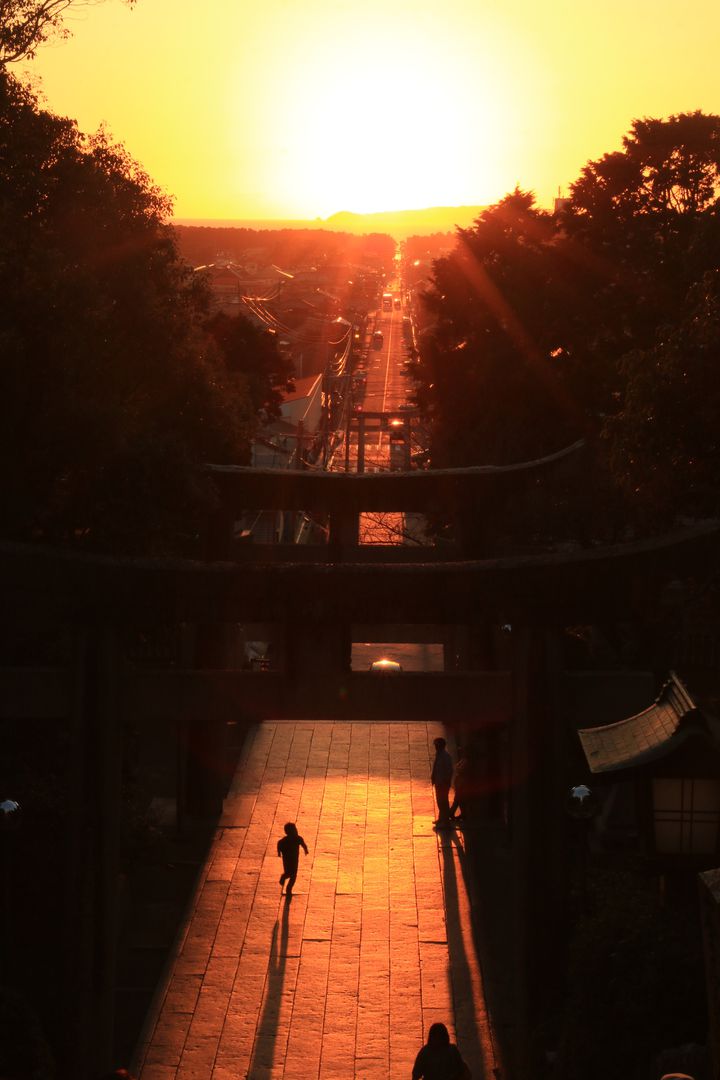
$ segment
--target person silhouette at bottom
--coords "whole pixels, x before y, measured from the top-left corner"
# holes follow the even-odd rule
[[[303,837],[298,834],[297,826],[293,822],[289,822],[284,825],[285,836],[277,841],[277,851],[278,857],[282,857],[283,865],[283,872],[279,879],[281,888],[287,880],[286,895],[290,897],[296,880],[299,860],[299,851],[302,846],[307,856],[308,849]]]
[[[412,1072],[412,1080],[462,1080],[471,1080],[471,1074],[456,1045],[451,1043],[447,1027],[442,1023],[433,1023],[429,1029],[427,1042],[418,1053]]]

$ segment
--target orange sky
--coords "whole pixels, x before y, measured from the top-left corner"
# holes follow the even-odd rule
[[[199,218],[325,217],[339,210],[367,211],[494,202],[517,184],[535,191],[543,206],[576,177],[586,160],[616,148],[633,118],[697,109],[720,113],[720,4],[715,0],[697,0],[688,6],[665,0],[557,0],[542,7],[533,0],[379,0],[204,0],[138,0],[134,9],[112,0],[72,13],[73,39],[44,47],[26,70],[42,87],[48,105],[91,131],[103,122],[174,198],[176,216]]]

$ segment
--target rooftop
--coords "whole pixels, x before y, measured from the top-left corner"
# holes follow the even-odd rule
[[[578,733],[586,759],[592,773],[596,774],[638,767],[666,754],[698,728],[692,722],[698,715],[697,707],[687,690],[675,674],[671,672],[671,676],[652,705],[638,714],[613,724],[593,728],[581,729]]]

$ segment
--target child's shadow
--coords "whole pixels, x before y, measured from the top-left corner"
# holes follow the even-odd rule
[[[273,929],[270,945],[267,983],[264,1001],[254,1043],[252,1059],[247,1076],[267,1075],[274,1062],[274,1050],[277,1039],[280,1013],[281,1010],[289,934],[289,915],[292,894],[285,898],[281,919],[276,919]]]

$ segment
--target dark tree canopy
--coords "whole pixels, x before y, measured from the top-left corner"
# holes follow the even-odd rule
[[[589,163],[574,186],[569,210],[554,215],[538,210],[531,195],[517,190],[480,215],[472,229],[459,231],[453,253],[434,262],[433,286],[425,300],[437,318],[433,331],[422,338],[417,399],[428,421],[433,464],[497,464],[537,457],[583,436],[591,440],[604,483],[604,501],[597,500],[594,536],[603,532],[611,503],[620,529],[663,527],[682,514],[717,514],[712,416],[716,413],[712,376],[720,356],[717,334],[717,276],[720,266],[720,117],[697,112],[635,121],[620,150]]]
[[[564,267],[555,250],[556,228],[553,217],[535,206],[533,196],[517,190],[483,213],[472,229],[459,230],[455,251],[434,263],[434,287],[427,301],[437,316],[436,329],[422,347],[422,382],[417,396],[432,424],[434,465],[506,464],[547,453],[575,439],[582,426],[572,403],[565,398],[557,372],[564,359],[563,294],[569,286]]]
[[[4,300],[0,326],[3,360],[0,393],[0,469],[3,491],[3,532],[9,536],[78,539],[102,547],[152,550],[175,546],[197,529],[196,517],[210,494],[194,467],[206,460],[238,461],[247,453],[252,408],[236,377],[226,371],[212,341],[203,331],[208,301],[201,282],[178,256],[167,220],[169,202],[125,152],[102,135],[83,137],[73,123],[40,109],[31,94],[9,76],[0,76],[0,286]]]
[[[682,316],[686,293],[717,261],[717,217],[720,188],[720,117],[697,112],[660,119],[636,120],[623,142],[624,150],[588,163],[572,190],[572,211],[566,225],[576,243],[597,266],[597,281],[593,292],[598,311],[594,323],[602,328],[602,337],[617,359],[630,349],[652,346],[658,326]]]
[[[666,517],[668,507],[683,516],[716,516],[720,511],[720,380],[718,374],[720,359],[720,270],[709,273],[689,292],[685,317],[678,323],[660,328],[655,346],[629,353],[623,361],[624,392],[622,410],[608,423],[607,436],[612,455],[613,470],[631,505],[637,504],[637,516],[649,522]]]
[[[294,370],[292,361],[278,352],[276,336],[270,332],[257,328],[243,315],[233,316],[218,312],[207,322],[206,328],[222,355],[226,370],[241,381],[249,398],[254,413],[263,423],[278,417],[283,398],[282,389],[291,381]]]
[[[656,225],[658,217],[695,214],[707,209],[716,203],[720,189],[720,117],[697,112],[674,115],[667,119],[634,120],[630,133],[623,138],[623,151],[605,155],[597,161],[588,163],[572,188],[572,200],[575,211],[595,218],[610,215],[615,221],[625,222],[641,214],[655,215]]]

